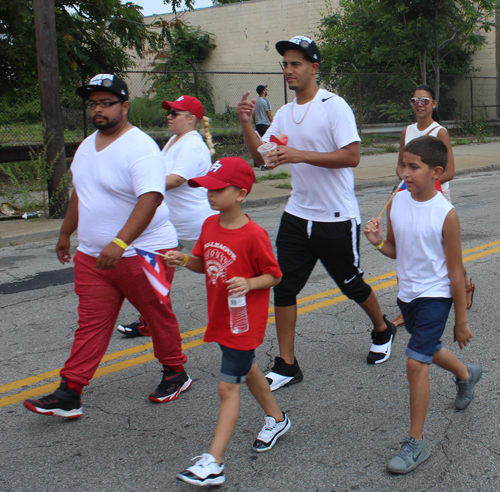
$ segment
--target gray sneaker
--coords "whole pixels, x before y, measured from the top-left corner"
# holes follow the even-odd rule
[[[426,444],[425,437],[421,440],[416,440],[410,437],[406,437],[401,443],[402,445],[400,451],[387,463],[387,470],[393,473],[404,474],[411,472],[423,462],[429,458],[430,453],[427,449]]]
[[[481,379],[482,373],[482,369],[481,365],[477,364],[467,365],[469,372],[469,379],[466,381],[460,381],[456,378],[457,395],[455,401],[455,405],[456,409],[461,410],[465,409],[471,402],[474,396],[474,392],[475,384]]]

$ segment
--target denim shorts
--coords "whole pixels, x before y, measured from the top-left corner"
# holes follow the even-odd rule
[[[431,364],[435,352],[441,350],[442,344],[440,339],[443,334],[451,307],[453,301],[452,298],[417,298],[408,303],[397,299],[398,305],[403,315],[405,326],[407,330],[411,335],[406,352],[407,357],[426,363]]]
[[[219,344],[222,351],[221,369],[220,374],[220,379],[225,382],[237,384],[245,382],[246,376],[250,370],[252,365],[256,362],[255,354],[255,350],[240,350],[229,348]]]

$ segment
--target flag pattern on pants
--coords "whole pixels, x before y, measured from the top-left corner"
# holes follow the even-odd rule
[[[159,261],[157,253],[141,249],[134,247],[141,265],[161,304],[165,302],[170,291],[171,285],[167,280],[165,270],[162,262]]]

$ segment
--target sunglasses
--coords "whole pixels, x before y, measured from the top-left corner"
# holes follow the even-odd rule
[[[427,97],[422,97],[420,98],[416,97],[412,97],[409,101],[412,106],[414,106],[418,104],[419,102],[420,101],[423,106],[426,106],[432,102],[432,99]]]
[[[167,117],[169,117],[169,116],[173,119],[174,119],[180,114],[191,114],[190,112],[186,111],[181,111],[173,109],[167,113]]]
[[[98,106],[102,108],[107,108],[111,106],[119,103],[123,103],[124,101],[119,100],[115,101],[109,101],[103,100],[105,101],[89,101],[86,103],[86,107],[92,110],[93,110]]]

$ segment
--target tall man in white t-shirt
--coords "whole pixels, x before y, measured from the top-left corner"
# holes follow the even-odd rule
[[[296,297],[306,283],[316,263],[319,259],[345,295],[359,304],[369,316],[373,325],[372,344],[366,362],[373,364],[381,363],[389,358],[396,328],[384,318],[373,290],[363,280],[359,260],[360,213],[354,190],[353,169],[360,161],[359,140],[354,115],[345,101],[336,95],[318,87],[316,80],[321,55],[313,40],[303,36],[297,36],[288,41],[279,41],[275,47],[283,57],[283,73],[290,89],[296,92],[296,100],[279,109],[263,139],[269,142],[271,135],[288,135],[288,146],[279,146],[271,157],[275,166],[289,162],[292,174],[292,192],[281,221],[277,239],[278,259],[283,275],[282,281],[275,289],[275,316],[281,357],[276,357],[273,369],[267,376],[272,389],[302,381],[303,375],[295,357],[295,332],[297,313]],[[251,118],[256,100],[248,101],[248,91],[243,97],[237,109],[247,147],[257,163],[264,162],[257,149],[260,143],[251,126]]]
[[[183,367],[187,357],[182,353],[179,327],[169,298],[161,305],[141,266],[131,243],[141,249],[163,253],[177,247],[177,234],[169,219],[169,210],[163,201],[165,190],[165,169],[158,146],[150,137],[128,122],[129,96],[126,83],[114,75],[101,74],[94,77],[89,84],[78,89],[77,94],[87,100],[93,124],[98,130],[80,144],[71,166],[74,189],[56,248],[57,256],[62,264],[70,262],[70,236],[78,229],[79,246],[74,257],[75,290],[79,298],[79,319],[70,356],[61,371],[62,380],[59,387],[53,394],[37,399],[27,399],[24,403],[29,410],[40,414],[74,418],[82,415],[81,394],[83,387],[88,385],[107,349],[121,305],[125,297],[141,312],[151,329],[155,356],[163,366],[164,374],[159,386],[148,398],[153,402],[163,402],[175,400],[181,392],[189,388],[192,382]],[[169,268],[164,263],[168,282],[172,282],[175,269]]]

